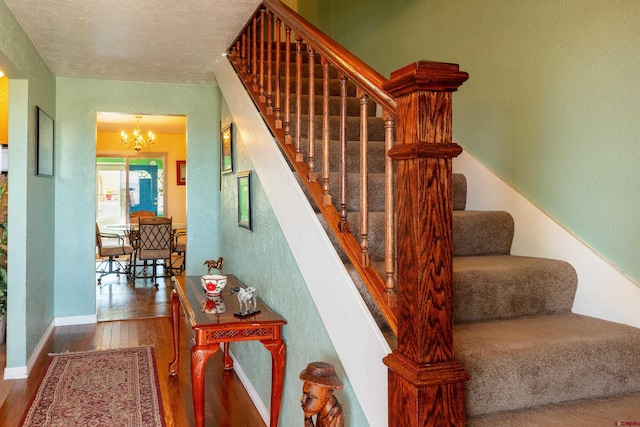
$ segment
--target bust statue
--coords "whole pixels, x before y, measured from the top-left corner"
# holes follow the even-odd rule
[[[344,427],[342,407],[333,394],[333,391],[342,389],[343,385],[342,381],[336,373],[333,365],[323,362],[312,362],[300,373],[300,379],[304,381],[303,392],[301,399],[301,405],[304,413],[305,427]],[[312,416],[316,416],[315,425],[313,420]]]

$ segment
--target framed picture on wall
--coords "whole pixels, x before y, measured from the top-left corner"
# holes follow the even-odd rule
[[[51,177],[54,173],[54,122],[52,118],[46,114],[43,110],[36,106],[36,175],[39,176]]]
[[[185,185],[186,183],[186,161],[184,160],[177,160],[176,163],[177,185]]]
[[[227,174],[233,172],[233,123],[230,124],[221,129],[220,143],[221,145],[221,168],[222,174]]]
[[[238,202],[238,226],[251,231],[252,229],[252,225],[251,220],[252,216],[251,207],[251,171],[245,171],[238,173],[237,178]]]

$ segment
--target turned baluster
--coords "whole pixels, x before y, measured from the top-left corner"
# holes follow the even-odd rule
[[[245,80],[249,89],[252,82],[252,73],[251,50],[251,26],[247,26],[246,31],[246,57],[245,61],[246,65]]]
[[[258,76],[257,45],[258,32],[257,31],[257,17],[258,16],[254,15],[253,20],[252,35],[251,33],[252,45],[251,49],[252,59],[252,74],[251,83],[253,83],[252,88],[252,92],[257,92],[259,88],[258,85]]]
[[[382,116],[384,120],[385,132],[385,233],[385,285],[388,296],[387,301],[392,308],[395,304],[395,281],[394,277],[395,271],[395,246],[396,242],[395,233],[395,217],[394,194],[394,181],[393,160],[386,154],[394,146],[394,133],[395,121],[388,111],[383,111]]]
[[[275,115],[274,113],[275,127],[278,129],[282,129],[283,126],[281,114],[281,90],[280,77],[281,55],[282,46],[281,45],[281,23],[280,18],[276,18],[275,31],[276,36],[275,59]]]
[[[263,104],[266,100],[265,94],[264,79],[264,68],[265,38],[265,9],[260,9],[260,29],[259,33],[260,35],[259,58],[259,101]]]
[[[234,63],[237,65],[239,65],[239,49],[240,41],[238,40],[237,39],[233,46],[231,56],[232,63]]]
[[[340,148],[339,183],[339,191],[340,215],[339,230],[342,232],[350,232],[350,227],[347,217],[348,213],[347,206],[347,145],[346,132],[347,128],[346,123],[347,113],[346,109],[347,85],[348,78],[345,74],[341,74],[340,77]]]
[[[299,36],[296,36],[296,109],[295,116],[296,124],[295,157],[296,162],[303,162],[303,156],[300,150],[301,144],[301,111],[302,103],[301,99],[302,95],[302,52],[301,48],[302,40]]]
[[[309,46],[308,49],[308,60],[309,74],[308,78],[309,82],[308,89],[309,94],[308,113],[309,118],[308,123],[308,180],[311,182],[316,182],[317,178],[315,170],[315,91],[315,85],[314,81],[315,75],[314,65],[315,57],[315,50]]]
[[[240,57],[241,71],[243,75],[242,77],[246,80],[247,66],[247,34],[245,31],[242,35],[241,40],[241,55]]]
[[[267,35],[268,33],[267,44],[268,48],[267,53],[268,58],[267,65],[267,96],[266,94],[267,114],[269,115],[273,115],[272,94],[272,69],[273,65],[272,60],[273,51],[272,53],[273,43],[273,27],[272,29],[273,21],[273,16],[270,10],[267,14]]]
[[[290,58],[291,34],[291,29],[288,27],[285,28],[286,37],[285,54],[285,93],[284,122],[285,144],[292,144],[291,129],[291,105],[290,94],[291,90],[290,85],[291,84],[290,67],[291,63]]]
[[[369,230],[368,182],[368,95],[359,88],[358,91],[361,92],[360,101],[360,122],[361,126],[360,133],[360,234],[361,262],[365,267],[370,265],[369,242],[368,238]]]
[[[329,206],[332,204],[332,197],[330,193],[330,186],[329,182],[330,174],[330,130],[329,125],[330,109],[330,101],[329,78],[330,64],[323,56],[322,60],[323,76],[323,102],[322,125],[322,178],[323,200],[324,205]]]

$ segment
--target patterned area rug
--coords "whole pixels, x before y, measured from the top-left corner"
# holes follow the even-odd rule
[[[51,355],[46,372],[29,408],[23,416],[22,426],[29,427],[61,426],[132,427],[148,427],[165,426],[164,416],[159,388],[155,359],[152,346],[121,349],[55,354]]]

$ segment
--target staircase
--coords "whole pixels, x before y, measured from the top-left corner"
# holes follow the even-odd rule
[[[573,314],[571,309],[578,282],[575,270],[568,263],[558,260],[510,255],[515,222],[507,211],[466,211],[466,178],[454,173],[453,239],[454,243],[454,318],[455,356],[472,376],[466,387],[468,425],[492,426],[505,425],[546,425],[580,421],[597,425],[601,420],[616,421],[640,416],[640,329]],[[369,143],[372,154],[369,159],[370,209],[370,252],[372,264],[381,274],[385,274],[383,245],[379,243],[384,229],[384,198],[380,191],[384,186],[384,135],[375,124],[381,118],[372,118]],[[395,337],[361,279],[318,210],[318,215],[363,297],[393,347]],[[358,128],[351,125],[348,131],[348,172],[357,176],[359,169]],[[358,238],[358,195],[350,193],[347,207],[354,237]],[[332,200],[338,200],[338,161],[333,161],[331,175]],[[610,405],[609,414],[604,408],[592,415],[576,408]],[[306,153],[308,127],[303,125],[301,151]],[[351,107],[347,112],[353,117],[359,116],[359,108]],[[352,97],[348,105],[358,106],[358,98]],[[302,123],[307,123],[305,108]],[[534,424],[534,414],[540,418]]]
[[[640,329],[573,314],[571,310],[577,286],[577,275],[572,266],[563,261],[510,255],[515,223],[508,212],[466,210],[466,180],[463,175],[453,174],[453,296],[454,348],[455,358],[472,377],[466,384],[466,423],[471,426],[554,425],[611,425],[616,422],[640,421]],[[329,135],[329,172],[328,191],[337,212],[346,211],[350,231],[356,241],[361,241],[361,195],[362,132],[367,134],[368,221],[366,250],[372,267],[383,278],[389,274],[385,258],[385,154],[387,150],[385,123],[373,101],[362,107],[362,96],[351,82],[341,85],[339,72],[332,67],[327,93],[314,99],[310,106],[308,92],[291,105],[292,116],[300,116],[299,138],[297,127],[292,124],[289,142],[299,140],[299,146],[283,145],[283,152],[295,150],[298,160],[313,158],[319,165],[322,158],[323,131],[322,101],[328,101],[329,122],[339,124],[341,109],[345,114],[346,157],[340,157],[340,126],[332,126]],[[392,347],[396,345],[394,331],[363,278],[362,271],[344,249],[341,239],[325,217],[307,184],[307,177],[300,177],[300,182],[357,287]],[[323,94],[322,64],[302,67],[300,88],[307,92],[311,73],[315,76],[315,93]],[[345,167],[348,185],[346,189],[346,207],[340,204],[340,167]],[[258,106],[265,101],[256,88],[248,87]],[[285,67],[280,65],[280,87],[285,88]],[[293,59],[296,48],[306,51],[307,47],[293,44],[290,51]],[[313,126],[313,150],[309,151],[310,126]],[[307,65],[310,57],[305,54],[298,59]],[[295,73],[292,72],[291,88],[296,88]],[[314,120],[309,120],[309,109],[314,109]],[[340,94],[347,94],[347,99],[342,103]],[[363,115],[367,117],[365,128],[362,124]]]

